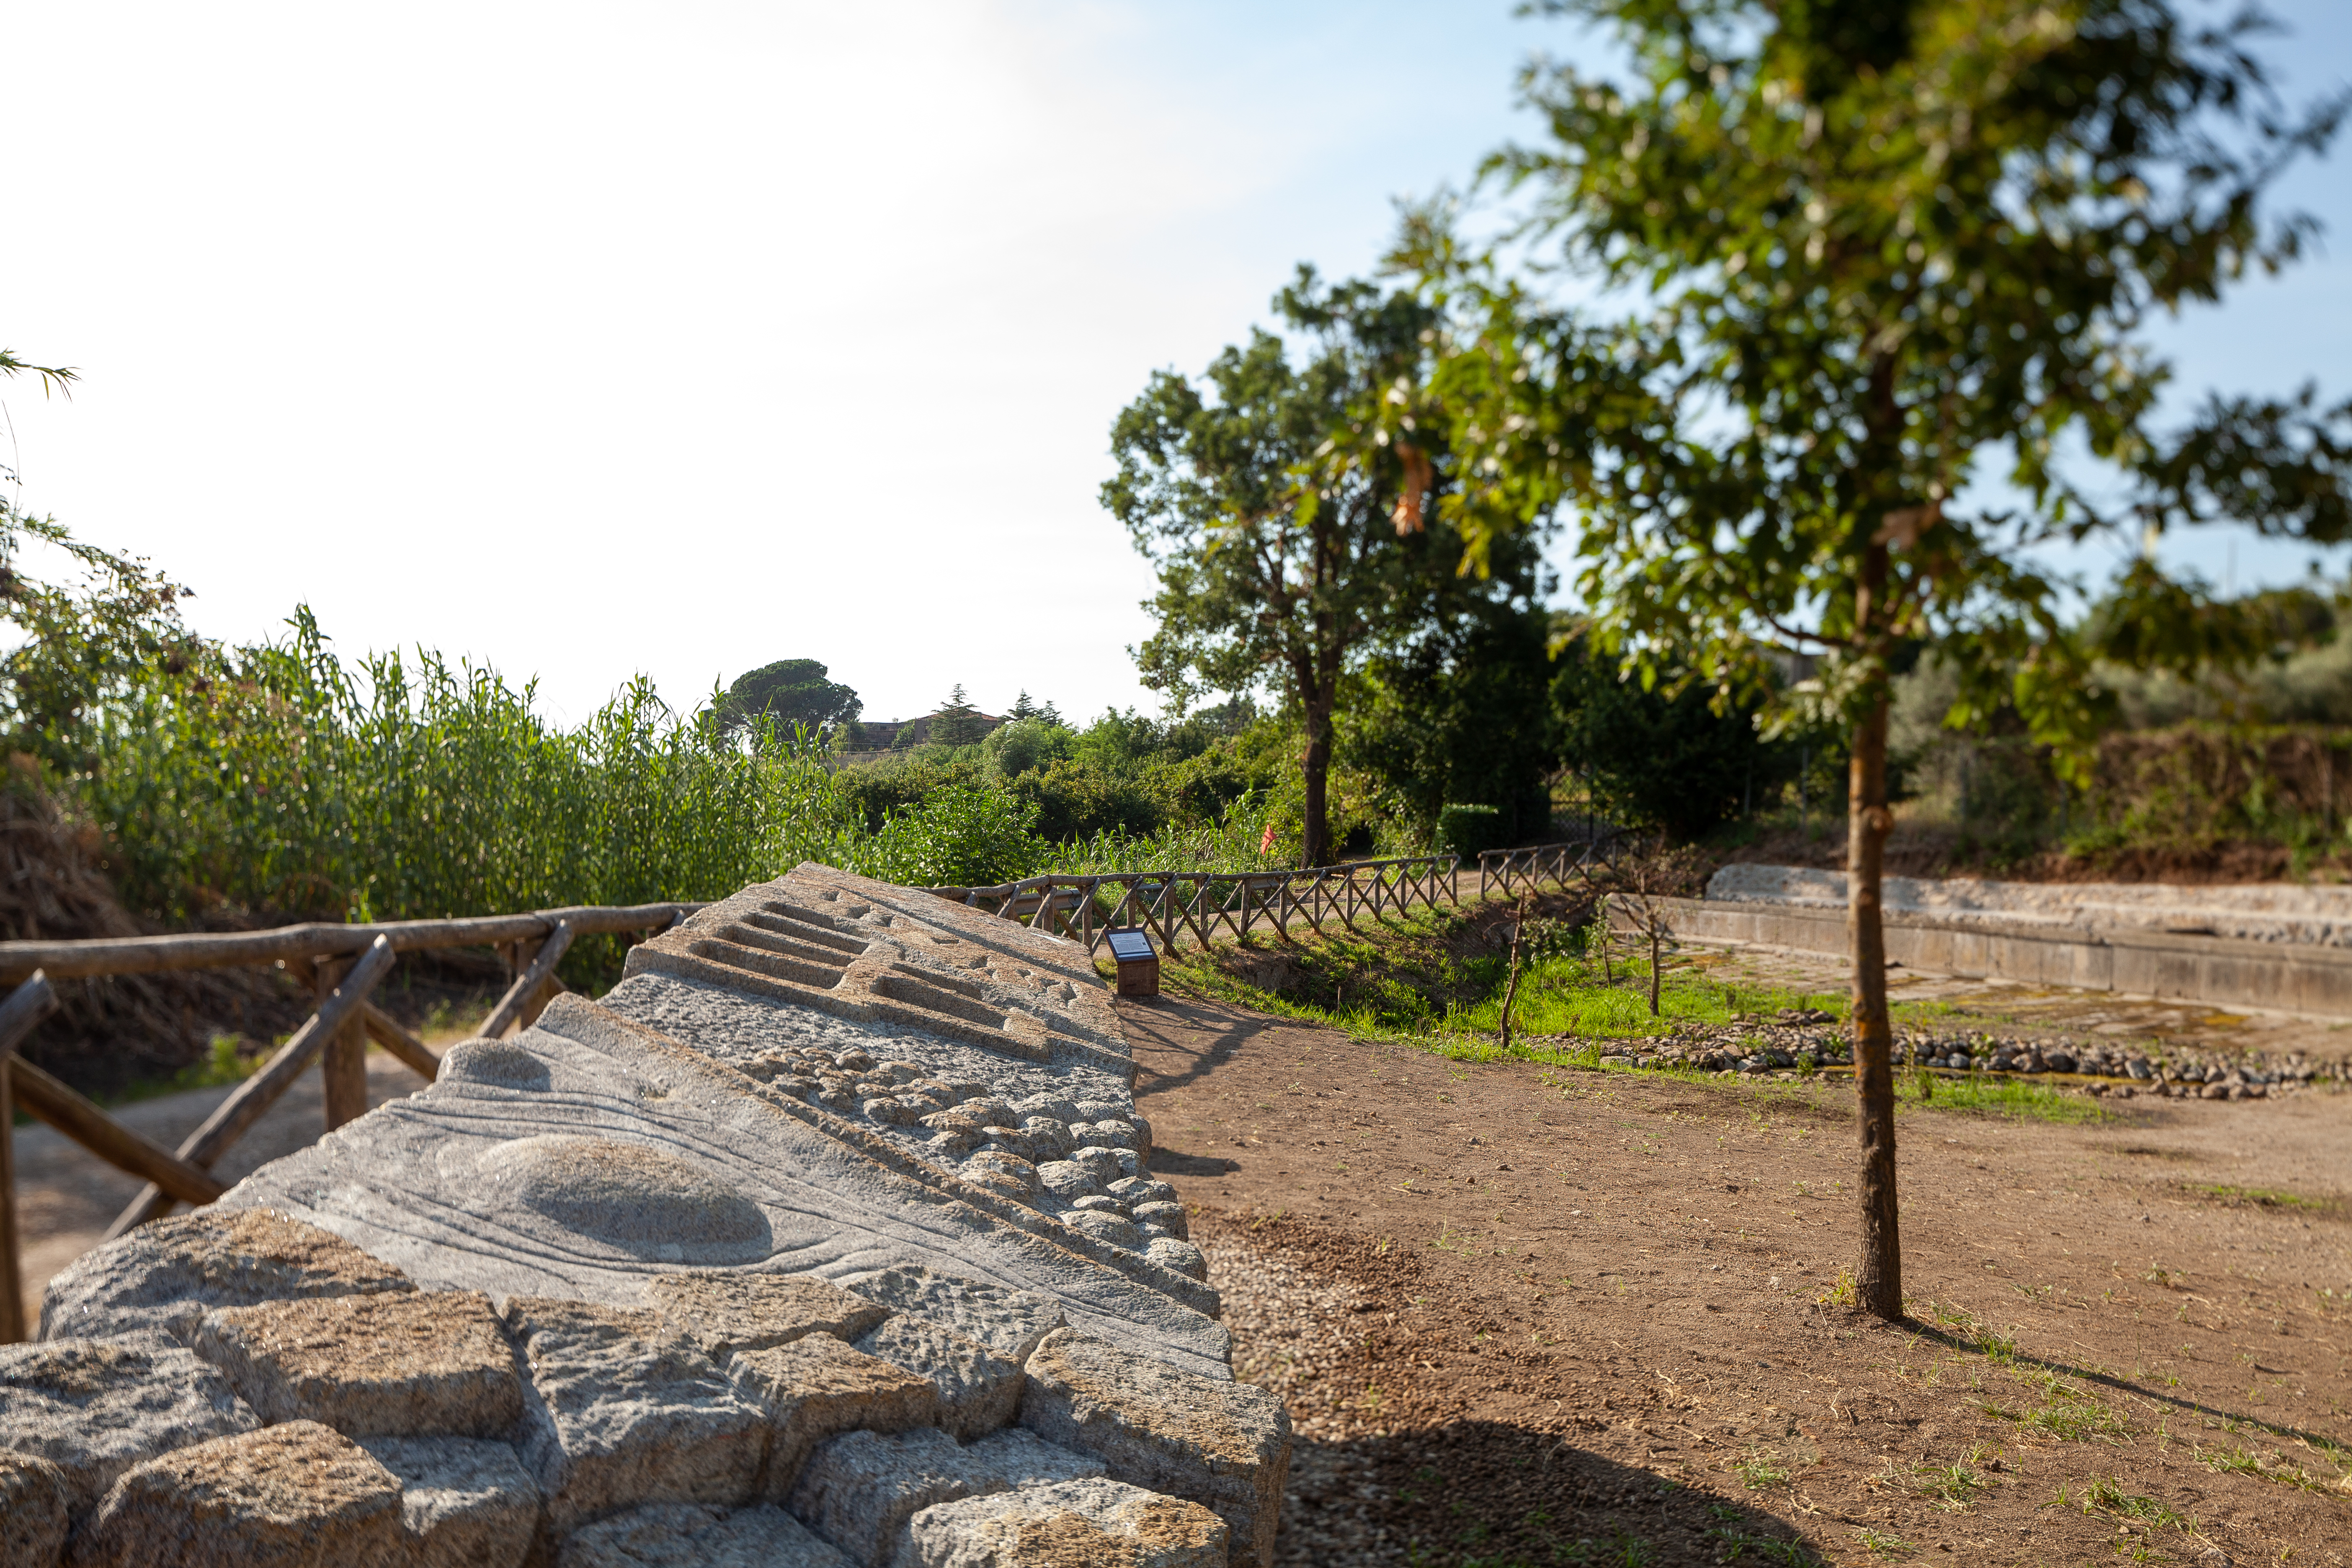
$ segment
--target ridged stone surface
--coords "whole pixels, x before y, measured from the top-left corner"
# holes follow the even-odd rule
[[[1231,1380],[1229,1341],[1171,1191],[1146,1171],[1152,1130],[1133,1110],[1133,1063],[1094,966],[1078,946],[919,892],[805,866],[714,904],[630,951],[625,979],[599,1002],[566,993],[511,1037],[453,1046],[432,1084],[259,1171],[214,1205],[101,1246],[51,1281],[39,1344],[0,1350],[0,1494],[10,1560],[137,1563],[493,1565],[1026,1563],[1259,1563],[1287,1449],[1278,1405]]]

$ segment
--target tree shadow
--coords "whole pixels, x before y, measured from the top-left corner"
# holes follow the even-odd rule
[[[1734,1496],[1599,1456],[1553,1435],[1496,1422],[1468,1420],[1380,1437],[1328,1442],[1301,1438],[1295,1447],[1275,1561],[1284,1565],[1408,1563],[1431,1568],[1554,1568],[1559,1565],[1715,1563],[1821,1564],[1823,1557],[1787,1523]]]

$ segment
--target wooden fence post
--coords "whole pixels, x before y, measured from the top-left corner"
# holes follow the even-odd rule
[[[292,1083],[351,1017],[395,961],[390,938],[380,934],[334,992],[259,1071],[237,1087],[176,1152],[179,1158],[206,1172]],[[110,1240],[170,1211],[174,1200],[152,1182],[115,1220],[104,1238]]]
[[[553,976],[556,966],[572,940],[573,931],[569,921],[558,921],[554,928],[539,945],[537,952],[482,1026],[482,1037],[492,1039],[502,1037],[507,1029],[520,1024],[525,1025],[537,1016],[532,1005],[538,994]]]
[[[367,1109],[366,1059],[367,1036],[356,1015],[328,1041],[321,1061],[325,1130],[331,1132],[363,1115]],[[322,1005],[351,967],[349,961],[338,958],[319,961],[315,965],[314,1005]]]
[[[37,970],[0,1005],[0,1343],[16,1343],[26,1338],[13,1163],[13,1061],[19,1045],[58,1005],[54,991],[45,974]]]

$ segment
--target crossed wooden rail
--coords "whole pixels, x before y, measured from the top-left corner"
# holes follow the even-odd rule
[[[365,1051],[371,1039],[430,1081],[437,1075],[438,1058],[423,1042],[368,1000],[401,952],[488,945],[504,952],[516,977],[478,1031],[492,1039],[530,1023],[561,984],[555,968],[576,935],[659,931],[700,906],[685,902],[633,906],[576,907],[506,916],[356,925],[313,923],[261,931],[64,942],[0,942],[0,980],[19,982],[0,1006],[0,1344],[25,1338],[13,1164],[13,1113],[18,1105],[110,1163],[150,1184],[109,1228],[110,1238],[169,1212],[176,1203],[207,1204],[227,1189],[212,1168],[311,1064],[322,1068],[326,1130],[332,1131],[366,1111]],[[262,964],[278,965],[314,990],[317,1010],[174,1151],[151,1142],[16,1051],[58,1005],[51,979]]]
[[[1566,884],[1573,874],[1608,861],[1614,851],[1616,834],[1611,829],[1587,840],[1483,851],[1479,855],[1478,896],[1483,899],[1492,893],[1508,894],[1531,889],[1547,881]]]
[[[1444,855],[1358,862],[1292,871],[1234,873],[1143,872],[1083,876],[1051,874],[992,887],[935,886],[927,891],[1082,942],[1091,954],[1108,930],[1139,926],[1157,931],[1163,947],[1172,947],[1186,929],[1205,946],[1222,927],[1238,939],[1261,921],[1285,937],[1295,919],[1317,930],[1334,918],[1352,930],[1360,915],[1398,914],[1453,899],[1456,857]]]

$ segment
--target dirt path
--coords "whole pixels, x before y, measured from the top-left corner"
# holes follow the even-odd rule
[[[28,1324],[37,1323],[41,1293],[50,1277],[99,1241],[107,1228],[144,1184],[98,1159],[47,1125],[33,1123],[15,1128],[16,1173],[23,1247],[21,1261]],[[322,1135],[323,1082],[316,1071],[305,1073],[230,1151],[215,1173],[233,1184],[266,1163],[307,1146]],[[226,1087],[168,1095],[114,1107],[117,1120],[166,1148],[174,1147],[199,1126],[231,1090]],[[370,1106],[424,1088],[422,1077],[380,1051],[371,1050],[368,1060]]]
[[[1805,1562],[1856,1562],[2080,1563],[2145,1551],[2149,1560],[2340,1563],[2352,1537],[2352,1492],[2325,1444],[2352,1442],[2351,1097],[2312,1093],[2273,1103],[2135,1101],[2103,1124],[2072,1128],[1919,1110],[1901,1123],[1906,1286],[1916,1322],[1898,1330],[1822,1303],[1852,1250],[1853,1144],[1845,1091],[1807,1085],[1705,1085],[1515,1063],[1464,1064],[1194,1000],[1119,1005],[1143,1069],[1137,1090],[1159,1146],[1152,1168],[1201,1213],[1195,1229],[1227,1299],[1243,1373],[1282,1389],[1305,1433],[1282,1552],[1286,1563]]]

